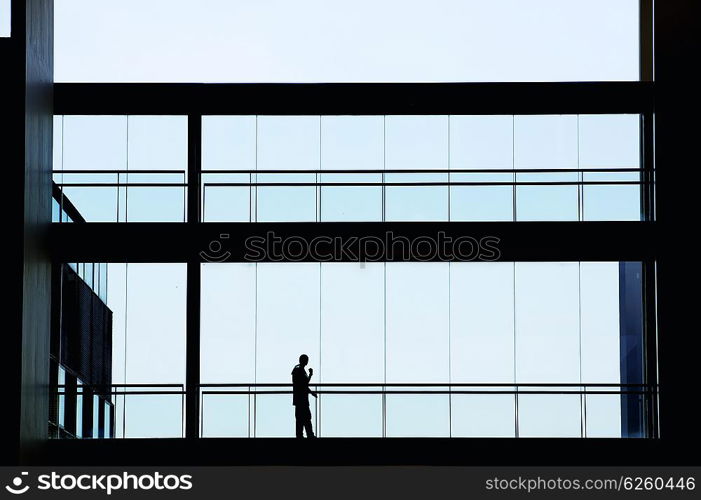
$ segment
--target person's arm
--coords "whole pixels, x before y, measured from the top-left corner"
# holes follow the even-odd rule
[[[307,380],[307,384],[308,384],[312,377],[313,373],[313,369],[311,368],[309,368],[309,374]],[[309,385],[306,386],[309,393],[310,394],[314,397],[316,398],[318,397],[316,393],[309,388]]]

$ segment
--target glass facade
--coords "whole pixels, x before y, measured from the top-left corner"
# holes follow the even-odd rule
[[[187,116],[54,116],[54,182],[60,186],[63,194],[87,222],[182,222],[186,221],[187,137]]]
[[[321,436],[588,437],[627,437],[622,420],[622,395],[611,394],[622,382],[621,329],[623,264],[615,262],[454,263],[330,263],[202,264],[201,333],[202,436],[293,436],[291,396],[265,393],[284,390],[299,354],[308,353],[321,394],[312,406]],[[224,389],[206,384],[235,384]],[[624,300],[642,300],[638,294]],[[343,384],[340,388],[323,384]]]
[[[204,116],[202,123],[201,213],[203,222],[488,221],[638,221],[642,219],[640,115],[560,115],[486,116],[442,115],[388,116]],[[187,152],[187,118],[183,116],[59,116],[55,118],[54,181],[62,190],[64,203],[71,203],[87,222],[182,222],[186,221]],[[54,209],[54,221],[70,221],[70,217],[59,218],[60,206]]]
[[[203,166],[202,204],[203,221],[270,222],[299,221],[343,222],[349,221],[641,221],[641,163],[640,116],[634,115],[422,116],[308,116],[301,117],[247,116],[203,116]]]
[[[131,264],[111,263],[108,269],[110,275],[108,305],[113,312],[112,358],[113,368],[112,373],[115,433],[115,437],[183,437],[183,389],[185,381],[185,313],[186,273],[184,264]]]

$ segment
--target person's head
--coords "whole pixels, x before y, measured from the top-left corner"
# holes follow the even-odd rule
[[[309,359],[307,355],[306,354],[302,354],[299,358],[299,364],[303,367],[307,365],[309,361]]]

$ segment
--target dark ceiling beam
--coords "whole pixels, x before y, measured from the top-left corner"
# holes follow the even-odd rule
[[[311,115],[344,114],[368,115],[383,114],[567,114],[644,113],[653,111],[654,84],[650,82],[585,82],[529,83],[417,83],[289,84],[114,84],[64,83],[54,84],[54,113],[90,115],[103,114],[157,114],[180,115],[194,114],[215,115],[237,114],[242,115]]]
[[[637,261],[656,258],[658,242],[656,222],[562,222],[484,223],[456,222],[435,223],[215,223],[193,224],[171,223],[117,223],[53,224],[49,232],[51,253],[58,262],[185,262],[189,260],[238,262],[254,260],[264,252],[261,262],[273,260],[281,254],[286,261],[323,261],[328,254],[334,261],[356,261],[363,251],[367,261],[401,261],[406,248],[414,248],[410,261],[422,260],[415,254],[432,255],[425,260],[443,260],[444,255],[459,255],[462,261],[470,256],[470,245],[476,243],[481,260],[522,261]],[[303,245],[311,249],[313,240],[318,242],[315,254],[297,257]],[[395,244],[392,252],[387,252],[391,242]],[[290,245],[282,252],[283,241]],[[438,253],[438,245],[445,249]],[[435,250],[429,246],[435,241]]]

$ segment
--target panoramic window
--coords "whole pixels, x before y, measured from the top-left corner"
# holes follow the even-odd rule
[[[53,181],[61,189],[58,204],[72,204],[86,222],[184,222],[186,218],[187,144],[187,116],[78,116],[54,116]]]
[[[640,115],[626,115],[430,116],[204,116],[202,123],[201,213],[203,222],[485,221],[641,221],[641,164]],[[55,117],[54,152],[54,181],[62,194],[56,202],[74,206],[87,222],[184,222],[186,218],[187,144],[187,118],[183,116],[65,116]]]
[[[637,425],[622,417],[622,409],[642,405],[620,393],[620,384],[641,384],[642,362],[628,364],[621,350],[623,332],[640,320],[624,308],[624,303],[641,303],[640,263],[609,262],[492,263],[262,263],[202,264],[201,329],[202,437],[291,437],[289,394],[282,394],[298,355],[308,353],[315,371],[312,385],[322,392],[311,408],[321,436],[405,437],[409,436],[502,437],[639,437]]]
[[[553,0],[354,0],[311,0],[254,2],[241,0],[165,0],[101,2],[90,0],[63,0],[55,4],[55,80],[61,82],[471,82],[494,81],[602,81],[639,79],[639,17],[637,0],[591,0],[584,2]]]

